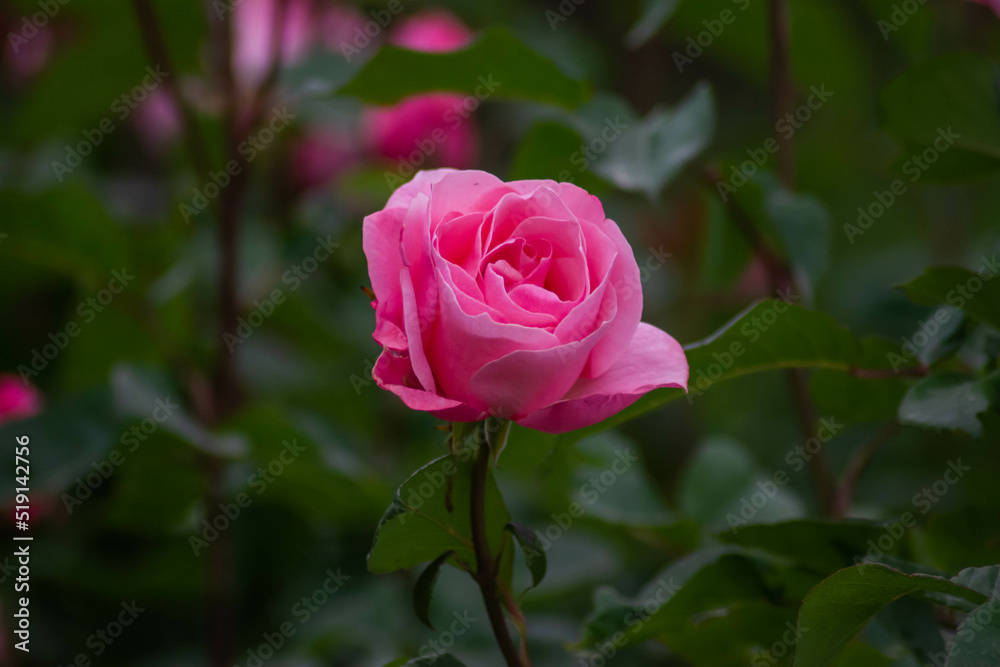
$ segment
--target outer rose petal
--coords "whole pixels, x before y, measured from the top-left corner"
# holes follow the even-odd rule
[[[582,378],[567,394],[565,398],[518,421],[519,425],[550,433],[560,433],[584,428],[599,422],[617,413],[651,390],[664,387],[687,388],[689,369],[682,347],[671,336],[651,325],[641,322],[629,347],[614,366],[601,376],[594,378]]]
[[[406,349],[406,342],[403,333],[402,297],[399,276],[403,266],[399,243],[407,210],[400,208],[388,208],[365,217],[363,224],[363,247],[365,255],[369,258],[369,276],[377,301],[377,328],[373,335],[378,342],[397,350]]]
[[[408,209],[412,201],[417,195],[422,194],[429,197],[431,192],[431,186],[456,170],[448,168],[418,171],[412,179],[395,190],[387,202],[385,209],[402,207]]]
[[[372,375],[378,386],[394,393],[411,409],[429,412],[440,419],[448,421],[469,422],[478,421],[487,417],[485,413],[459,401],[448,399],[426,391],[406,385],[407,376],[412,374],[409,360],[404,357],[396,357],[384,351],[379,357],[373,369]]]
[[[608,220],[601,229],[618,247],[618,253],[610,272],[611,287],[617,299],[617,306],[607,334],[595,347],[592,353],[589,366],[585,373],[585,377],[597,377],[606,373],[623,355],[629,340],[633,340],[642,316],[643,298],[640,273],[630,245],[616,224]]]

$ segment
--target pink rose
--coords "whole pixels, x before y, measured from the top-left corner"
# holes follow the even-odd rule
[[[465,96],[446,93],[411,96],[394,106],[367,109],[362,120],[362,133],[373,150],[380,156],[417,165],[432,164],[445,167],[466,168],[473,165],[477,154],[475,124],[468,110],[464,108]],[[393,44],[414,50],[430,52],[447,52],[463,48],[471,42],[473,33],[455,17],[443,11],[428,11],[414,16],[399,26],[390,40]]]
[[[483,171],[423,170],[391,196],[384,209],[364,219],[363,242],[376,302],[375,338],[384,348],[372,372],[378,385],[398,395],[410,407],[453,421],[477,421],[488,415],[507,417],[526,427],[556,433],[582,428],[611,416],[656,387],[687,387],[688,366],[683,350],[673,337],[641,321],[642,297],[639,269],[630,247],[616,224],[605,216],[600,200],[572,184],[538,180],[506,183]]]
[[[41,397],[38,391],[32,386],[24,383],[18,377],[11,375],[0,376],[0,423],[8,422],[33,416],[39,413],[41,409]]]

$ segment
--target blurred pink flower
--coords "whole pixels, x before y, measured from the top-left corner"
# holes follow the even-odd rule
[[[5,66],[14,82],[19,83],[31,78],[41,72],[50,60],[56,45],[56,39],[54,31],[51,26],[43,26],[30,33],[31,37],[27,37],[22,26],[7,35],[3,58]]]
[[[21,381],[16,375],[2,375],[0,379],[0,423],[8,422],[33,416],[40,412],[42,403],[41,395],[36,388]]]
[[[970,0],[970,1],[989,6],[1000,16],[1000,0]]]
[[[396,30],[390,40],[393,44],[413,50],[429,52],[447,52],[461,49],[471,42],[473,34],[461,21],[445,11],[432,10],[412,16]]]
[[[476,156],[476,127],[470,111],[464,107],[465,97],[448,93],[436,93],[410,97],[393,106],[367,109],[362,117],[362,133],[366,142],[376,154],[389,159],[407,161],[418,167],[437,166],[442,167],[465,168],[472,166]],[[446,52],[462,48],[471,42],[473,33],[455,17],[443,11],[430,11],[413,16],[398,27],[389,41],[397,46],[428,52]]]
[[[161,154],[181,133],[181,119],[180,114],[170,94],[162,87],[157,87],[151,91],[147,99],[137,107],[132,118],[135,130],[140,140],[150,153]]]
[[[281,62],[286,65],[296,62],[305,56],[312,44],[313,34],[313,0],[244,0],[234,8],[233,25],[234,35],[233,54],[235,75],[239,86],[244,90],[251,90],[263,82],[270,67],[274,46],[275,31],[273,25],[278,12],[283,12],[284,19],[280,41],[281,45]]]
[[[341,51],[343,44],[352,45],[357,36],[356,30],[363,30],[365,17],[355,8],[337,4],[326,7],[320,11],[316,19],[317,31],[317,39],[328,51]]]
[[[353,162],[357,152],[350,138],[341,132],[326,128],[315,128],[306,131],[301,137],[294,141],[290,149],[291,179],[293,187],[297,190],[307,190],[324,185],[333,179]]]
[[[476,131],[474,121],[463,108],[464,97],[446,93],[412,96],[394,106],[368,109],[364,114],[362,132],[376,153],[389,159],[407,161],[419,167],[430,164],[455,168],[467,168],[474,163],[476,152]]]

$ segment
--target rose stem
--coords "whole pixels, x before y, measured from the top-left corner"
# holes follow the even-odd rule
[[[477,564],[474,578],[480,589],[493,632],[508,667],[522,667],[518,652],[507,626],[498,594],[497,576],[499,568],[497,560],[492,557],[486,533],[485,496],[491,451],[488,435],[488,422],[484,421],[480,432],[479,445],[472,471],[471,488],[471,524],[473,545]]]

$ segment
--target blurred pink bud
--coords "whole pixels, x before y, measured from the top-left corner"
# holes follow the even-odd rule
[[[301,137],[294,141],[290,149],[291,174],[292,184],[297,190],[306,190],[321,186],[331,181],[355,160],[356,151],[350,138],[339,132],[327,129],[314,129],[308,131]]]
[[[181,133],[181,119],[180,114],[169,92],[162,87],[157,87],[151,91],[146,100],[138,106],[133,115],[134,128],[144,146],[152,153],[158,154],[163,152]]]
[[[233,23],[234,39],[233,52],[235,76],[240,87],[245,90],[254,88],[264,80],[270,68],[275,47],[274,42],[275,32],[274,25],[276,16],[283,15],[283,23],[280,40],[282,64],[291,64],[303,58],[311,46],[313,34],[313,0],[243,0],[234,9]]]
[[[476,155],[476,134],[474,120],[464,106],[465,98],[459,95],[441,93],[416,96],[404,100],[395,106],[367,109],[364,115],[362,129],[364,135],[376,153],[389,159],[409,162],[415,167],[426,168],[430,165],[462,169],[473,165]]]
[[[371,108],[366,110],[362,120],[362,130],[366,141],[378,155],[394,160],[406,161],[415,167],[426,168],[433,166],[463,169],[473,165],[476,157],[476,134],[475,123],[471,116],[472,111],[464,106],[466,98],[456,94],[436,93],[410,97],[391,107]],[[429,52],[446,52],[463,48],[472,41],[473,32],[450,13],[435,10],[417,14],[400,24],[390,39],[391,43],[410,49]]]
[[[40,412],[42,403],[41,395],[36,388],[21,381],[16,375],[2,375],[0,379],[0,423],[8,422],[33,416]]]
[[[390,40],[393,44],[413,50],[429,52],[447,52],[461,49],[472,41],[473,33],[458,19],[447,12],[432,10],[415,15],[407,20],[395,31]]]
[[[48,63],[55,49],[56,41],[53,29],[49,26],[37,27],[29,23],[27,19],[23,19],[23,24],[7,35],[3,58],[5,62],[6,68],[14,82],[20,83],[40,73]]]

